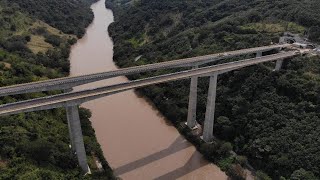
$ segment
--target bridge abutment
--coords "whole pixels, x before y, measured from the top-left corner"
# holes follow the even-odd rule
[[[191,77],[190,87],[189,100],[188,109],[187,126],[192,129],[193,128],[195,127],[197,123],[196,124],[196,119],[197,101],[197,91],[198,81],[198,77]],[[197,68],[197,66],[193,68]]]
[[[210,80],[208,92],[207,103],[206,109],[204,126],[203,135],[203,139],[205,142],[209,142],[213,140],[213,132],[214,120],[215,106],[216,96],[217,82],[218,74],[216,73],[211,76],[210,75]]]
[[[72,150],[76,153],[79,165],[84,172],[84,173],[88,173],[89,172],[89,168],[87,162],[87,158],[85,150],[82,132],[80,120],[78,107],[76,106],[72,106],[70,107],[66,107],[68,123],[70,138],[71,142]]]

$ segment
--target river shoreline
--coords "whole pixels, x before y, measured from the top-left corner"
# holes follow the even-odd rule
[[[158,111],[154,104],[136,91],[132,90],[126,92],[120,93],[83,104],[82,107],[88,108],[92,112],[92,116],[90,120],[95,131],[97,139],[110,166],[114,169],[115,175],[123,179],[205,179],[209,177],[217,179],[227,179],[226,175],[219,168],[205,160],[199,152],[177,132],[176,128]],[[70,75],[76,75],[88,74],[118,69],[113,60],[113,42],[111,38],[108,34],[108,27],[113,21],[113,15],[111,10],[105,8],[105,0],[101,0],[91,6],[94,13],[95,17],[91,25],[87,28],[85,36],[74,45],[70,54],[70,60],[71,66]],[[127,77],[117,77],[107,80],[98,82],[75,88],[77,90],[109,85],[128,81]]]

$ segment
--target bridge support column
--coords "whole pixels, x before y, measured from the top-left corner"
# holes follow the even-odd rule
[[[281,69],[283,62],[283,60],[281,59],[276,61],[276,66],[274,70],[275,71],[279,71]]]
[[[75,147],[73,135],[72,129],[71,125],[72,117],[71,109],[67,107],[68,108],[64,108],[66,109],[66,113],[67,117],[68,127],[70,142],[72,151],[75,152]]]
[[[196,118],[197,100],[197,93],[198,77],[191,77],[190,90],[189,97],[188,112],[187,123],[188,127],[192,129],[193,128],[196,126]]]
[[[66,107],[67,113],[68,124],[70,137],[71,140],[72,150],[76,153],[79,165],[84,172],[84,173],[88,173],[89,172],[89,168],[87,162],[87,158],[84,145],[82,132],[78,108],[77,106],[73,106],[69,107]]]
[[[66,111],[68,126],[69,135],[71,146],[72,151],[75,152],[75,148],[73,135],[71,125],[72,115],[70,109],[71,108],[66,108],[65,107]],[[72,92],[73,89],[72,88],[70,89],[65,89],[64,92],[67,93]]]
[[[208,92],[207,102],[205,118],[203,134],[203,139],[205,142],[209,142],[213,140],[213,132],[214,120],[215,106],[216,96],[217,82],[218,74],[216,73],[210,77],[210,82]]]
[[[260,51],[256,53],[256,57],[259,58],[257,57],[262,57],[262,52]]]

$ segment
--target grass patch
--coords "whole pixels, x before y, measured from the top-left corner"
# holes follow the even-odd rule
[[[240,27],[243,29],[247,29],[256,30],[258,32],[264,32],[273,33],[284,32],[285,30],[285,28],[279,24],[263,23],[252,23],[248,24]]]
[[[234,162],[234,157],[230,156],[229,157],[222,159],[217,162],[217,164],[223,171],[227,171]]]
[[[134,37],[128,40],[126,41],[132,44],[131,45],[135,48],[137,48],[143,46],[148,40],[147,36],[145,33],[143,34],[139,37]]]
[[[30,50],[34,53],[36,54],[40,52],[46,53],[45,52],[49,49],[54,47],[49,43],[45,41],[45,39],[44,35],[31,35],[31,39],[28,43],[27,45]],[[32,33],[31,32],[32,29],[43,28],[51,35],[55,35],[60,37],[61,39],[65,40],[74,38],[76,39],[78,38],[74,35],[65,34],[63,33],[59,30],[53,27],[42,21],[38,20],[37,20],[28,29],[28,33]]]
[[[305,29],[304,27],[292,22],[289,22],[287,25],[287,31],[297,33],[302,33],[306,30]]]
[[[9,63],[3,62],[5,68],[7,69],[11,69],[11,64]]]
[[[3,168],[5,168],[7,166],[7,162],[3,160],[0,159],[0,169]]]
[[[320,79],[319,75],[312,72],[305,72],[303,75],[303,77],[309,80],[313,80],[320,81]]]
[[[10,13],[5,13],[4,8],[0,6],[0,24],[1,22],[0,31],[0,39],[5,40],[13,36],[21,35],[24,36],[30,36],[31,38],[27,45],[27,46],[32,52],[36,54],[40,52],[44,53],[49,49],[53,47],[53,46],[45,41],[45,34],[34,34],[32,30],[39,28],[44,28],[49,35],[56,35],[65,41],[72,39],[77,39],[76,35],[71,35],[62,33],[61,31],[55,28],[40,20],[36,20],[18,11]]]
[[[92,154],[91,156],[87,156],[88,164],[92,172],[93,171],[97,171],[98,168],[97,168],[94,157],[93,156]]]
[[[7,38],[13,35],[21,35],[27,32],[28,28],[32,23],[33,20],[29,17],[25,15],[20,12],[7,13],[7,14],[3,12],[4,10],[5,9],[0,6],[0,24],[1,22],[0,31],[0,38]]]
[[[53,27],[42,21],[38,20],[33,23],[33,24],[30,28],[30,29],[34,28],[33,29],[41,27],[45,28],[50,34],[60,36],[62,38],[76,38],[77,40],[77,36],[75,35],[65,34],[59,30]]]
[[[36,54],[40,52],[43,52],[44,53],[49,49],[53,47],[52,45],[46,42],[45,43],[45,38],[43,36],[33,35],[32,34],[30,42],[27,43],[27,47],[34,53]]]
[[[5,168],[7,165],[7,161],[3,160],[1,156],[0,157],[0,169],[3,168]]]
[[[260,22],[258,23],[250,23],[240,27],[243,29],[248,29],[255,30],[258,32],[277,33],[281,33],[287,31],[294,33],[303,33],[305,29],[304,27],[292,22],[288,22],[270,23]]]

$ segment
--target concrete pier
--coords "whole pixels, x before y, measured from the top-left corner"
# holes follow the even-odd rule
[[[72,130],[71,125],[72,115],[70,111],[71,111],[70,108],[66,107],[65,110],[66,108],[66,113],[68,125],[69,135],[71,147],[72,151],[75,152],[75,149],[74,140],[72,136]],[[65,89],[64,92],[67,93],[71,92],[74,90],[71,88],[69,89]]]
[[[276,61],[276,66],[274,70],[275,71],[279,71],[281,69],[283,62],[283,60],[281,59]]]
[[[69,135],[71,147],[72,151],[75,152],[75,147],[73,135],[72,128],[71,129],[72,114],[70,107],[66,107],[65,110],[66,108],[66,113],[68,125]]]
[[[188,127],[192,129],[193,128],[196,126],[196,119],[197,101],[197,91],[198,81],[198,77],[191,77],[190,90],[189,97],[188,112],[187,123]],[[194,69],[196,68],[198,67],[194,67]]]
[[[72,148],[75,152],[76,153],[79,165],[84,172],[84,173],[88,173],[89,172],[89,168],[87,162],[87,158],[84,145],[82,132],[78,108],[77,106],[66,107],[67,111],[67,114],[69,130]]]
[[[215,104],[216,98],[217,80],[218,74],[215,73],[210,77],[210,81],[208,93],[206,110],[204,126],[203,135],[203,139],[205,142],[209,142],[213,140],[213,130],[214,122]]]

